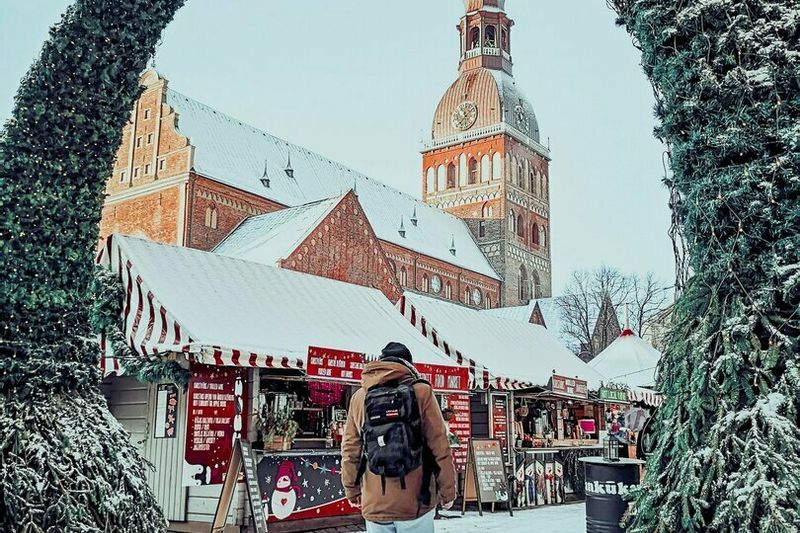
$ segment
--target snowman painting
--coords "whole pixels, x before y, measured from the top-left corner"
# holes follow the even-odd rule
[[[275,489],[271,497],[271,508],[273,516],[279,520],[283,520],[289,517],[295,509],[297,503],[297,499],[301,494],[301,490],[297,483],[298,478],[295,472],[295,467],[293,463],[287,460],[280,465],[277,471]]]

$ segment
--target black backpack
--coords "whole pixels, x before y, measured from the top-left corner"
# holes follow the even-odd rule
[[[429,382],[415,377],[410,377],[406,380],[389,382],[371,387],[365,395],[365,415],[361,433],[363,454],[357,481],[358,483],[367,468],[372,473],[381,477],[382,491],[385,496],[386,478],[399,478],[401,489],[406,490],[405,479],[406,475],[423,466],[423,485],[419,500],[427,506],[430,502],[430,476],[438,469],[436,463],[424,440],[419,406],[414,391],[414,384]]]

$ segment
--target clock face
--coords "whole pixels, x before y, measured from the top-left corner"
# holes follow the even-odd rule
[[[441,279],[438,275],[434,275],[431,279],[430,286],[432,292],[437,294],[440,293],[442,286]]]
[[[515,109],[515,117],[517,126],[522,132],[527,133],[529,132],[529,121],[524,109],[521,105],[517,105]]]
[[[455,128],[463,131],[468,129],[474,125],[477,119],[478,111],[477,105],[473,102],[469,101],[465,101],[457,107],[452,116],[452,124]]]
[[[479,289],[474,289],[472,293],[472,300],[473,304],[477,306],[481,304],[482,300],[482,295]]]

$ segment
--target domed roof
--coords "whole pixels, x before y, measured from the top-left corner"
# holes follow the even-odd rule
[[[519,130],[539,143],[540,139],[539,127],[533,107],[515,83],[514,79],[504,72],[483,68],[464,71],[444,94],[435,112],[432,130],[434,140],[498,124],[503,122]],[[476,119],[466,130],[460,129],[453,123],[453,113],[465,102],[474,103],[477,108]]]
[[[482,9],[486,7],[493,7],[504,11],[505,5],[505,0],[464,0],[466,10],[468,13]]]

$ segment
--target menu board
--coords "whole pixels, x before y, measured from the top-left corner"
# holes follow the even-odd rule
[[[361,380],[361,376],[365,363],[364,355],[360,353],[314,347],[309,347],[307,359],[307,365],[306,372],[309,377],[323,378],[327,380],[340,380],[353,382],[357,382]]]
[[[503,394],[491,394],[491,412],[492,416],[491,433],[492,437],[499,440],[502,450],[504,462],[509,463],[509,457],[508,444],[509,440],[508,433],[509,428],[508,419],[508,397]]]
[[[193,365],[188,394],[188,414],[183,474],[183,486],[192,486],[221,484],[226,471],[233,444],[245,431],[246,410],[244,406],[244,369],[235,368]]]
[[[468,464],[468,480],[472,472],[474,476],[474,486],[478,488],[476,495],[480,503],[496,503],[509,501],[509,494],[506,476],[505,465],[499,441],[494,439],[471,439],[470,444],[471,460]],[[469,483],[466,498],[470,497]]]
[[[442,392],[457,391],[464,391],[468,390],[468,383],[469,375],[468,368],[464,367],[439,365],[420,363],[414,365],[420,374],[421,378],[429,382],[434,390]]]
[[[463,472],[466,466],[468,451],[468,444],[471,434],[470,396],[466,394],[450,394],[445,397],[446,401],[446,406],[454,412],[453,420],[449,421],[449,431],[459,440],[458,444],[451,444],[451,450],[455,467],[457,471]]]

